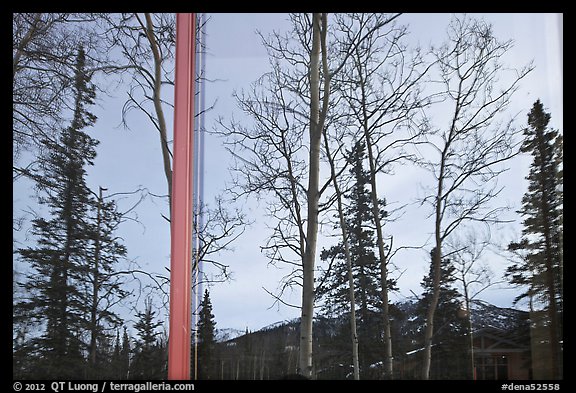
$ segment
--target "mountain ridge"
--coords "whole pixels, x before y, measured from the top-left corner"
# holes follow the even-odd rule
[[[529,313],[527,311],[516,309],[509,307],[500,307],[483,300],[476,299],[471,301],[472,319],[472,325],[474,330],[490,327],[505,331],[518,329],[528,318]],[[235,340],[248,334],[264,333],[288,327],[298,327],[300,319],[299,317],[291,319],[278,321],[271,323],[257,330],[252,331],[230,328],[217,329],[217,342],[224,342]],[[332,317],[318,315],[314,317],[314,322],[323,325],[333,323],[341,324],[348,319],[343,315]],[[405,301],[392,304],[403,312],[409,315],[407,320],[415,316],[414,310],[416,301],[410,300]]]

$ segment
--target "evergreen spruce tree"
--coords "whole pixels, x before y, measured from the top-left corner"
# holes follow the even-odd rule
[[[545,112],[541,102],[537,99],[528,115],[528,126],[524,132],[525,138],[520,151],[532,154],[533,159],[527,179],[529,181],[528,190],[522,198],[522,207],[518,212],[524,217],[521,241],[509,243],[509,250],[519,253],[524,253],[522,261],[507,268],[507,275],[511,283],[527,287],[527,291],[520,295],[516,300],[528,297],[532,306],[533,334],[537,336],[537,347],[547,343],[548,348],[538,354],[533,354],[533,360],[540,359],[541,363],[532,367],[539,370],[548,369],[541,377],[552,379],[562,378],[563,368],[561,343],[563,335],[562,317],[563,313],[563,254],[562,250],[563,228],[563,138],[559,132],[548,127],[551,116]]]
[[[118,369],[119,373],[118,378],[121,379],[130,379],[131,357],[131,352],[130,338],[127,332],[126,327],[124,327],[123,337],[122,342],[122,346],[120,352],[120,364]]]
[[[126,327],[124,327],[123,335],[121,340],[119,330],[116,331],[116,336],[112,358],[110,364],[110,368],[108,371],[109,379],[123,380],[128,379],[129,375],[130,357],[130,339],[127,333]]]
[[[120,357],[121,349],[121,342],[120,337],[119,330],[117,330],[115,339],[114,348],[112,356],[110,363],[110,368],[109,379],[120,379],[121,372],[119,370],[121,362],[121,355]]]
[[[44,139],[45,153],[39,160],[41,170],[35,173],[27,172],[27,176],[36,183],[40,204],[48,207],[49,218],[38,217],[32,221],[33,233],[37,239],[36,246],[18,249],[22,260],[30,263],[32,269],[22,286],[30,296],[14,305],[14,316],[17,321],[25,319],[34,321],[45,331],[41,336],[37,336],[15,351],[17,358],[29,348],[28,356],[38,360],[29,378],[101,378],[106,376],[112,354],[110,333],[122,322],[112,308],[125,294],[120,277],[113,274],[115,266],[126,254],[126,250],[114,233],[121,220],[114,201],[104,201],[101,192],[99,197],[86,186],[86,167],[94,164],[97,142],[83,130],[95,124],[96,117],[86,108],[94,103],[95,89],[86,70],[86,55],[81,47],[78,52],[74,80],[75,98],[71,125],[62,131],[57,140]]]
[[[101,351],[112,338],[109,333],[121,325],[122,321],[112,307],[128,294],[122,287],[123,282],[120,276],[114,274],[116,266],[126,254],[126,247],[119,242],[115,232],[121,221],[122,215],[118,212],[114,201],[105,201],[102,196],[103,188],[101,187],[96,203],[94,216],[89,227],[91,234],[91,245],[88,251],[90,258],[85,261],[84,272],[86,277],[84,284],[87,295],[85,304],[86,308],[85,318],[90,340],[88,347],[88,360],[89,378],[99,378],[101,373],[107,373],[103,369],[110,360],[108,355]]]
[[[466,320],[459,317],[459,311],[461,307],[462,297],[454,287],[455,277],[455,269],[450,260],[445,258],[441,260],[440,287],[439,298],[435,318],[436,331],[433,337],[432,358],[432,364],[430,372],[430,379],[464,379],[469,378],[467,365],[468,353]],[[430,255],[431,262],[430,273],[423,280],[421,284],[424,290],[422,296],[417,305],[415,322],[418,327],[412,331],[417,332],[415,338],[418,346],[423,346],[425,320],[427,311],[431,302],[433,287],[433,261],[435,250],[431,250]]]
[[[35,218],[32,222],[33,234],[37,239],[37,245],[17,250],[23,261],[30,263],[31,271],[22,287],[31,296],[15,305],[15,316],[26,315],[36,321],[43,330],[42,334],[32,339],[29,346],[32,350],[29,355],[38,359],[31,378],[62,379],[79,378],[83,376],[85,358],[83,354],[86,347],[83,336],[86,297],[81,288],[85,278],[85,267],[91,240],[87,217],[93,199],[85,181],[87,165],[93,165],[97,142],[82,130],[94,124],[96,117],[87,110],[86,106],[93,103],[95,93],[85,69],[85,51],[80,47],[77,58],[75,73],[73,118],[69,127],[63,130],[57,140],[44,140],[47,154],[40,159],[41,170],[29,176],[35,181],[40,194],[39,203],[48,207],[50,218]]]
[[[158,327],[161,326],[161,322],[156,320],[156,313],[152,308],[152,302],[149,298],[145,303],[145,308],[144,312],[137,312],[138,321],[134,325],[139,339],[136,342],[133,353],[133,361],[130,370],[131,372],[130,379],[150,379],[152,380],[165,379],[166,375],[165,370],[165,364],[167,360],[165,357],[165,346],[159,339]]]
[[[363,167],[366,156],[364,143],[358,140],[349,155],[351,165],[350,174],[353,180],[352,186],[344,197],[350,202],[345,211],[347,230],[349,241],[354,284],[357,322],[357,331],[359,343],[359,363],[361,372],[367,372],[370,364],[381,360],[381,349],[382,345],[380,335],[381,319],[378,314],[381,307],[380,262],[375,252],[376,248],[372,202],[369,188],[370,180],[369,172]],[[344,246],[341,242],[331,248],[322,250],[320,257],[331,264],[331,268],[325,280],[323,287],[318,290],[318,294],[323,300],[322,311],[330,316],[341,315],[350,309],[349,286],[347,268],[344,252]],[[387,212],[383,210],[380,213],[382,218],[386,218]],[[384,210],[386,205],[385,201],[381,199],[380,204]]]
[[[201,306],[197,327],[198,331],[198,337],[197,348],[198,352],[197,361],[198,379],[215,379],[217,375],[216,363],[216,325],[212,311],[212,306],[209,295],[208,289],[206,289],[200,306]]]

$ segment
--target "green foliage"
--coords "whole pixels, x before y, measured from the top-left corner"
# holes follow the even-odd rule
[[[157,329],[162,325],[161,321],[156,320],[156,313],[152,307],[152,302],[149,298],[146,303],[144,312],[138,312],[137,315],[138,320],[134,326],[137,331],[138,339],[133,350],[133,360],[130,366],[129,379],[151,379],[153,380],[166,379],[167,375],[167,345],[160,337],[160,333]]]
[[[563,168],[563,137],[558,131],[549,128],[550,114],[545,112],[541,102],[537,99],[528,115],[528,126],[524,131],[525,138],[521,148],[522,152],[531,154],[533,158],[529,173],[526,178],[529,182],[527,191],[522,198],[522,208],[518,211],[524,219],[523,224],[522,237],[519,241],[510,243],[508,249],[518,257],[519,261],[508,267],[506,274],[511,283],[528,288],[515,301],[528,298],[532,309],[538,311],[533,314],[533,336],[542,336],[536,342],[537,348],[546,341],[548,347],[546,355],[533,355],[537,357],[544,357],[552,369],[547,378],[562,378],[562,354],[561,343],[563,335]]]
[[[434,320],[434,333],[432,341],[432,362],[430,373],[430,379],[465,379],[471,377],[467,374],[466,363],[468,356],[468,342],[466,319],[458,317],[462,302],[462,296],[453,286],[455,279],[455,269],[450,259],[444,257],[441,261],[440,286],[439,298]],[[418,349],[424,345],[424,329],[427,311],[430,306],[433,289],[433,265],[431,261],[430,273],[423,278],[421,285],[424,291],[416,306],[416,318],[411,322],[410,335],[414,343],[411,349]],[[432,262],[435,251],[431,250],[430,256]],[[417,352],[414,356],[420,356]]]
[[[528,290],[518,297],[517,301],[528,296],[533,296],[541,301],[548,302],[548,290],[545,276],[549,268],[553,269],[556,291],[554,295],[559,303],[562,303],[561,288],[561,267],[563,223],[563,178],[562,157],[563,139],[559,132],[548,128],[551,115],[544,111],[542,104],[538,99],[528,115],[528,126],[524,132],[525,138],[520,151],[532,154],[533,159],[527,179],[529,183],[528,188],[522,199],[522,207],[518,212],[524,217],[521,241],[509,243],[509,250],[516,253],[522,253],[522,261],[508,268],[507,273],[511,283],[529,287]]]
[[[22,286],[31,296],[14,306],[16,317],[30,317],[45,329],[41,335],[30,339],[31,355],[39,359],[34,371],[35,378],[76,378],[83,375],[84,362],[83,351],[87,347],[82,339],[87,300],[82,285],[85,275],[86,261],[91,257],[86,254],[92,240],[87,218],[94,201],[85,182],[86,173],[85,166],[91,164],[95,154],[96,141],[88,136],[82,129],[94,124],[95,118],[84,106],[93,103],[94,89],[85,71],[85,53],[81,47],[77,57],[75,80],[75,101],[73,117],[70,127],[64,129],[57,140],[45,140],[47,155],[41,158],[42,171],[31,176],[40,192],[39,203],[48,206],[50,218],[37,217],[32,221],[33,233],[37,238],[37,245],[17,250],[23,261],[30,263],[32,270]]]
[[[197,326],[198,332],[198,342],[196,343],[198,352],[197,361],[198,379],[217,379],[218,363],[216,359],[217,354],[216,349],[216,324],[212,310],[212,306],[209,295],[208,289],[206,289],[200,307],[201,307]]]
[[[32,220],[32,233],[35,237],[36,243],[17,250],[21,260],[29,264],[30,270],[23,282],[18,283],[27,295],[14,304],[14,318],[17,325],[26,326],[28,336],[20,336],[14,347],[15,373],[29,378],[66,379],[102,377],[111,353],[111,338],[109,334],[121,321],[111,307],[126,294],[118,277],[112,275],[115,265],[126,254],[126,250],[114,233],[122,218],[114,203],[98,200],[86,184],[86,167],[93,165],[98,141],[90,137],[83,129],[94,125],[96,118],[86,107],[94,103],[95,91],[88,74],[84,50],[79,48],[75,68],[73,117],[70,126],[62,130],[56,140],[44,139],[45,154],[39,158],[41,171],[26,174],[36,184],[39,204],[48,207],[47,217],[38,216]]]
[[[130,361],[130,356],[131,350],[130,339],[127,332],[126,327],[124,327],[123,332],[122,341],[120,338],[120,331],[116,330],[116,335],[113,353],[109,366],[109,379],[124,380],[129,377]]]
[[[376,254],[377,245],[376,241],[372,203],[369,187],[370,181],[370,173],[363,168],[366,157],[365,144],[361,141],[357,141],[349,155],[349,160],[351,165],[350,174],[352,178],[352,186],[344,197],[350,202],[344,213],[346,222],[354,283],[357,323],[357,331],[359,342],[359,361],[361,370],[367,371],[369,365],[378,360],[382,349],[380,334],[382,316],[379,312],[382,305],[380,276],[381,272],[380,261]],[[322,260],[329,262],[330,268],[321,286],[317,291],[319,297],[324,301],[321,306],[324,315],[336,315],[348,312],[350,307],[348,272],[344,251],[344,246],[342,241],[336,245],[322,251],[320,256]],[[384,209],[386,202],[382,199],[379,204],[382,208],[380,219],[386,218],[387,213]]]

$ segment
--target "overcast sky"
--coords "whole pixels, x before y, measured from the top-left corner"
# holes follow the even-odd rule
[[[209,14],[207,45],[209,53],[206,60],[207,76],[218,81],[207,85],[206,100],[208,104],[217,100],[215,109],[206,115],[206,128],[211,129],[217,116],[242,118],[232,97],[233,90],[245,88],[268,70],[268,57],[256,33],[257,29],[266,34],[273,30],[284,31],[290,27],[287,14]],[[298,317],[300,311],[283,306],[270,308],[274,300],[262,289],[275,290],[281,277],[286,273],[268,265],[265,257],[259,249],[268,234],[261,206],[250,202],[245,213],[255,222],[234,246],[234,252],[219,256],[230,267],[234,280],[211,287],[211,296],[217,327],[255,330],[277,321]],[[495,35],[502,40],[513,39],[516,44],[504,60],[511,66],[518,68],[533,60],[536,69],[522,82],[520,89],[512,100],[511,112],[519,113],[520,126],[526,125],[526,114],[538,97],[552,116],[551,126],[562,130],[562,17],[554,14],[484,14],[484,19],[494,25]],[[89,183],[95,191],[100,184],[113,192],[131,191],[141,186],[156,194],[166,194],[158,134],[145,119],[140,120],[135,113],[131,118],[131,131],[118,127],[124,97],[119,89],[115,97],[102,99],[101,105],[93,111],[99,116],[93,136],[101,141],[95,166],[90,172]],[[159,213],[167,214],[167,207],[160,199],[148,198],[136,210],[140,223],[128,222],[121,228],[129,256],[146,269],[163,274],[170,263],[169,226]],[[405,270],[398,283],[401,292],[391,298],[394,302],[421,292],[420,282],[428,270],[430,245],[423,250],[399,253],[394,261],[400,272]],[[229,177],[227,166],[229,158],[221,146],[221,140],[207,135],[205,150],[205,202],[211,204],[215,195],[220,193]],[[404,14],[397,23],[408,24],[411,41],[425,47],[443,41],[450,14]],[[413,209],[385,230],[389,234],[394,234],[395,245],[419,245],[433,232],[432,221],[426,220],[429,210]],[[407,168],[405,172],[399,171],[380,192],[390,204],[415,200],[425,180],[421,171]],[[504,197],[517,210],[527,184],[525,178],[530,161],[529,157],[521,157],[512,164],[504,179],[508,187]],[[481,298],[500,306],[510,307],[516,292],[510,290],[495,289],[484,292]],[[33,203],[29,189],[24,182],[14,187],[14,209]],[[499,229],[500,241],[509,241],[519,235],[521,227],[518,223]],[[493,255],[487,255],[496,274],[501,274],[506,266]],[[286,301],[298,303],[301,295],[295,291]],[[131,202],[127,199],[118,203],[128,206]],[[172,128],[172,114],[170,110],[167,114]]]

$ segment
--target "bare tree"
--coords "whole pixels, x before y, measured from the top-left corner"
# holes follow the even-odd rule
[[[44,140],[54,139],[59,130],[62,129],[71,116],[73,108],[69,105],[73,100],[74,74],[74,61],[78,47],[82,46],[87,54],[87,58],[92,67],[98,67],[107,62],[106,52],[98,37],[99,32],[95,23],[95,17],[91,14],[67,13],[14,13],[12,17],[13,51],[13,136],[14,181],[24,174],[21,169],[38,170],[38,162],[36,158],[46,150]],[[23,156],[25,150],[30,155]]]
[[[307,222],[306,241],[304,257],[302,261],[302,303],[301,308],[299,373],[312,378],[313,368],[313,345],[312,328],[314,312],[314,300],[315,296],[314,271],[317,243],[319,206],[320,158],[321,138],[328,107],[330,80],[328,69],[326,45],[327,23],[327,14],[314,13],[312,24],[312,46],[310,54],[310,110],[309,133],[309,166],[307,194]],[[322,102],[322,106],[320,109],[320,63],[323,70],[324,81]]]
[[[450,114],[447,126],[439,126],[430,137],[428,145],[432,149],[427,154],[428,160],[422,165],[432,173],[435,181],[434,189],[421,202],[432,205],[434,224],[435,253],[433,259],[433,294],[426,318],[424,360],[421,377],[429,379],[432,340],[434,333],[434,317],[440,290],[440,270],[444,241],[459,228],[469,223],[481,223],[488,225],[501,221],[500,214],[503,208],[493,204],[503,188],[497,184],[498,175],[506,170],[503,164],[518,153],[519,140],[518,135],[520,131],[513,126],[513,120],[503,121],[502,116],[508,107],[512,95],[517,89],[520,82],[532,69],[530,65],[520,70],[509,70],[502,65],[501,58],[512,46],[511,41],[501,42],[494,37],[491,26],[484,22],[467,17],[455,18],[451,21],[448,31],[448,43],[433,51],[438,65],[439,78],[438,82],[442,88],[444,102],[436,109]]]
[[[218,133],[226,137],[229,151],[236,158],[234,188],[237,195],[271,195],[275,198],[267,206],[267,213],[275,219],[272,234],[263,248],[272,263],[283,262],[293,267],[281,282],[277,298],[279,302],[284,291],[294,285],[302,286],[302,320],[299,365],[299,373],[308,376],[313,375],[312,354],[312,331],[316,245],[319,216],[335,202],[334,195],[321,199],[333,180],[324,174],[320,164],[322,132],[327,125],[326,118],[331,105],[330,93],[338,75],[371,31],[391,22],[397,15],[380,21],[367,29],[359,28],[348,36],[337,30],[329,35],[327,15],[291,14],[293,30],[284,36],[274,33],[263,41],[269,55],[272,71],[261,77],[253,86],[249,93],[235,94],[241,110],[255,121],[253,128],[246,128],[233,119],[229,125],[220,120]],[[359,19],[349,18],[348,24],[363,26]],[[308,128],[309,144],[303,143],[304,134]],[[344,22],[346,17],[335,16]]]
[[[326,157],[330,166],[331,179],[336,197],[337,210],[343,245],[344,245],[344,255],[346,263],[349,288],[350,316],[350,320],[353,368],[354,380],[360,380],[359,370],[360,371],[358,351],[358,339],[356,323],[356,314],[355,310],[356,304],[353,272],[347,227],[345,221],[343,202],[343,193],[340,188],[339,181],[339,173],[342,173],[348,164],[348,160],[342,169],[337,170],[335,159],[339,152],[342,154],[343,147],[342,143],[333,154],[330,149],[330,145],[326,130],[323,131],[324,145]],[[316,290],[320,289],[321,284],[319,284]]]
[[[171,211],[172,189],[172,168],[171,131],[167,126],[166,111],[173,111],[174,59],[176,39],[175,34],[175,14],[131,13],[127,14],[102,14],[103,25],[107,27],[107,41],[110,47],[119,52],[121,60],[113,67],[104,70],[108,73],[129,78],[127,94],[127,98],[122,109],[122,122],[125,127],[130,127],[129,115],[134,111],[144,115],[159,135],[164,174],[166,185],[168,204]],[[204,282],[216,282],[228,277],[227,266],[209,257],[226,249],[242,232],[246,222],[240,213],[225,210],[219,198],[216,206],[212,211],[203,202],[199,190],[195,188],[194,214],[195,258],[194,271],[200,273],[194,277],[196,286]],[[198,14],[199,23],[196,24],[197,53],[203,55],[207,49],[203,38],[209,20]],[[205,75],[203,67],[197,67],[195,76],[197,87],[195,93],[200,94],[208,80]],[[218,269],[213,277],[208,278],[204,272],[199,272],[200,262],[204,260]],[[197,118],[214,107],[214,104],[206,108],[202,105],[197,108],[194,114]],[[204,129],[195,129],[196,134],[204,132]],[[202,166],[194,164],[197,171]],[[167,217],[161,214],[169,222],[170,213]]]
[[[393,378],[392,340],[390,327],[389,306],[389,274],[387,246],[384,239],[381,199],[378,194],[377,179],[379,173],[393,173],[393,165],[414,157],[406,151],[405,145],[418,143],[424,131],[418,110],[427,105],[430,99],[421,97],[420,83],[432,65],[426,65],[417,50],[410,56],[402,40],[407,33],[406,28],[389,22],[395,18],[384,15],[368,15],[360,14],[349,17],[356,23],[349,24],[346,20],[339,20],[338,26],[345,36],[350,37],[360,34],[364,36],[361,45],[356,45],[353,49],[350,61],[339,76],[342,96],[347,106],[354,127],[358,129],[366,143],[370,176],[372,206],[377,239],[381,273],[382,314],[384,330],[385,353],[384,358],[385,370],[388,378]]]
[[[258,198],[271,196],[266,205],[266,214],[272,219],[270,222],[272,233],[265,244],[260,247],[272,264],[285,263],[294,268],[281,284],[280,295],[287,288],[299,281],[301,277],[301,261],[304,255],[305,241],[305,220],[302,215],[305,204],[305,193],[306,167],[305,154],[306,146],[303,141],[306,124],[305,110],[295,96],[290,95],[289,86],[295,86],[286,80],[279,63],[275,63],[273,70],[254,83],[249,92],[233,93],[242,112],[254,119],[254,126],[247,127],[233,119],[227,125],[223,118],[219,119],[217,133],[225,137],[224,145],[235,161],[230,169],[233,176],[230,193],[236,198],[254,195]]]
[[[173,93],[170,87],[174,85],[175,33],[175,13],[126,13],[122,14],[105,14],[101,15],[107,33],[105,37],[110,48],[119,52],[121,60],[104,70],[106,73],[118,75],[122,78],[127,74],[130,79],[128,86],[127,99],[122,109],[122,125],[129,127],[129,114],[135,110],[145,115],[159,135],[164,175],[166,179],[168,203],[171,204],[172,181],[172,171],[171,130],[168,130],[165,111],[173,109]],[[202,18],[202,23],[197,24],[197,41],[205,31],[208,21]],[[201,40],[197,44],[197,51],[202,53],[207,50]],[[196,81],[207,82],[205,76],[198,70]],[[213,105],[205,109],[205,111],[212,109]]]
[[[194,260],[192,269],[197,269],[203,274],[196,284],[210,284],[227,280],[230,277],[229,266],[220,260],[221,253],[233,250],[233,244],[244,232],[246,228],[250,223],[247,219],[245,214],[238,209],[232,211],[226,207],[226,202],[220,197],[214,198],[214,206],[204,203],[199,206],[194,215],[194,221],[195,231],[199,237],[197,248],[193,250]],[[216,269],[214,273],[209,274],[200,267],[204,263],[208,263]],[[201,214],[204,218],[200,224],[199,219]]]
[[[301,341],[299,371],[308,376],[312,376],[312,327],[314,292],[314,265],[320,196],[327,186],[320,187],[320,146],[323,117],[320,112],[320,52],[325,35],[320,32],[321,15],[313,16],[314,23],[308,15],[291,15],[294,30],[284,38],[276,33],[267,40],[262,37],[271,59],[272,71],[260,78],[252,87],[250,93],[235,94],[242,111],[254,119],[256,125],[250,129],[233,120],[228,126],[221,119],[219,133],[227,137],[225,144],[238,163],[232,170],[236,175],[233,192],[237,195],[273,196],[274,200],[267,205],[267,214],[274,218],[271,236],[262,248],[272,263],[285,263],[293,268],[281,283],[279,299],[286,288],[296,285],[303,286]],[[306,128],[309,135],[309,145],[303,142]],[[315,31],[312,46],[310,40],[313,29]]]
[[[475,230],[470,230],[463,237],[453,236],[446,241],[447,250],[446,257],[449,256],[455,269],[454,279],[459,282],[463,292],[464,300],[464,304],[461,317],[466,318],[468,331],[470,355],[470,375],[473,379],[475,373],[474,346],[472,314],[472,309],[471,302],[484,291],[505,281],[501,280],[495,281],[493,273],[488,265],[481,260],[491,244],[488,231],[485,239],[480,238],[479,232]]]
[[[127,14],[107,14],[103,16],[107,30],[106,38],[110,48],[120,52],[121,60],[116,68],[108,71],[121,75],[127,72],[131,78],[127,94],[128,98],[122,109],[122,123],[128,128],[128,114],[135,109],[144,114],[159,133],[164,173],[167,183],[167,194],[170,202],[172,177],[170,141],[164,111],[165,106],[173,107],[171,101],[166,99],[162,92],[162,88],[167,85],[173,85],[175,34],[175,14],[170,14],[131,13]]]

